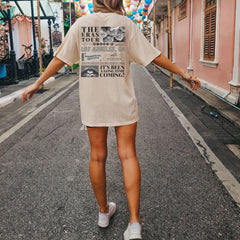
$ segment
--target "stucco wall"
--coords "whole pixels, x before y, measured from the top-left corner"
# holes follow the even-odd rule
[[[173,39],[174,47],[175,63],[182,68],[187,69],[189,61],[189,35],[189,22],[190,24],[189,17],[189,4],[187,4],[187,17],[181,20],[178,20],[178,15],[179,7],[176,7],[174,11],[175,11],[174,16],[174,29],[173,27],[174,35],[174,41]]]
[[[240,42],[239,44],[239,69],[240,67]],[[239,32],[239,39],[240,37],[240,30]]]
[[[193,11],[192,56],[193,70],[195,75],[204,80],[216,86],[224,89],[228,91],[230,87],[229,83],[232,79],[233,67],[235,23],[235,0],[219,0],[220,5],[219,10],[219,26],[218,39],[219,43],[218,48],[218,61],[219,63],[216,68],[205,66],[200,62],[201,54],[202,23],[202,4],[202,0],[193,1]],[[173,34],[174,38],[173,40],[174,60],[177,65],[185,69],[189,66],[190,40],[190,15],[191,11],[190,6],[190,0],[187,0],[187,17],[179,21],[178,18],[178,6],[174,10],[174,19]],[[159,33],[158,45],[160,50],[167,56],[168,50],[168,46],[166,43],[166,38],[167,20],[165,20],[161,25]]]
[[[157,28],[158,38],[158,47],[161,52],[166,56],[168,56],[168,42],[167,25],[167,18],[164,19],[164,20],[159,23]]]
[[[194,1],[193,12],[193,63],[194,73],[202,79],[215,85],[227,90],[231,89],[228,83],[232,78],[233,63],[234,45],[234,39],[235,5],[234,1],[222,0],[220,1],[219,24],[219,35],[218,37],[219,41],[219,45],[218,49],[219,53],[219,63],[217,68],[213,68],[205,66],[199,61],[200,57],[201,45],[201,19],[202,1]]]

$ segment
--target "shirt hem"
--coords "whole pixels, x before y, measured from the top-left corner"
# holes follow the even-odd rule
[[[56,54],[55,57],[59,59],[65,63],[70,66],[71,66],[75,63],[73,63],[65,58],[58,54]]]
[[[94,123],[89,123],[82,121],[83,125],[91,127],[113,127],[120,126],[129,125],[134,123],[138,121],[140,119],[138,118],[136,119],[135,119],[131,121],[124,122],[118,123],[120,122],[116,123],[118,122],[110,123],[98,123],[92,124]]]

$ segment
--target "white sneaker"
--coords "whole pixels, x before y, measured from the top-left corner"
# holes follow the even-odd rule
[[[114,214],[116,211],[116,204],[113,202],[109,202],[108,204],[109,208],[109,212],[105,214],[106,213],[103,213],[99,212],[98,226],[102,228],[104,228],[108,227],[110,220],[110,219]]]
[[[142,239],[141,232],[141,224],[137,222],[134,222],[134,223],[130,225],[130,222],[125,232],[124,233],[124,240],[134,240],[132,239],[137,240]]]

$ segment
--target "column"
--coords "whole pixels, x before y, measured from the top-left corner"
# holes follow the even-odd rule
[[[32,24],[33,40],[34,51],[33,52],[34,60],[33,65],[34,63],[34,76],[39,76],[39,72],[38,70],[39,66],[38,61],[38,54],[36,46],[36,42],[35,27],[34,11],[33,2],[33,0],[31,0],[31,10],[32,20]]]
[[[7,10],[8,21],[9,31],[10,47],[10,57],[11,71],[12,69],[11,76],[11,83],[16,84],[18,83],[17,76],[17,70],[16,59],[16,55],[14,49],[13,38],[12,31],[11,16],[10,9]],[[5,2],[7,2],[7,4],[9,4],[9,0]]]
[[[49,36],[50,46],[50,50],[49,54],[51,59],[53,58],[53,54],[52,41],[52,37],[51,24],[51,20],[52,19],[48,18],[48,22]]]
[[[234,55],[234,60],[233,75],[233,79],[229,83],[231,87],[231,93],[236,94],[238,95],[240,90],[240,50],[240,0],[236,0],[236,10],[235,29],[235,36]]]
[[[189,35],[190,39],[189,54],[189,64],[188,69],[187,67],[189,73],[192,74],[193,72],[192,56],[192,43],[193,27],[193,0],[190,0],[190,37]]]

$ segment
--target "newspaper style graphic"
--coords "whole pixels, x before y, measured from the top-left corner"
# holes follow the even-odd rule
[[[81,30],[81,77],[87,77],[85,78],[93,77],[108,78],[125,77],[125,65],[124,61],[125,55],[124,56],[125,46],[125,27],[115,27],[105,26],[103,27],[82,27]]]

